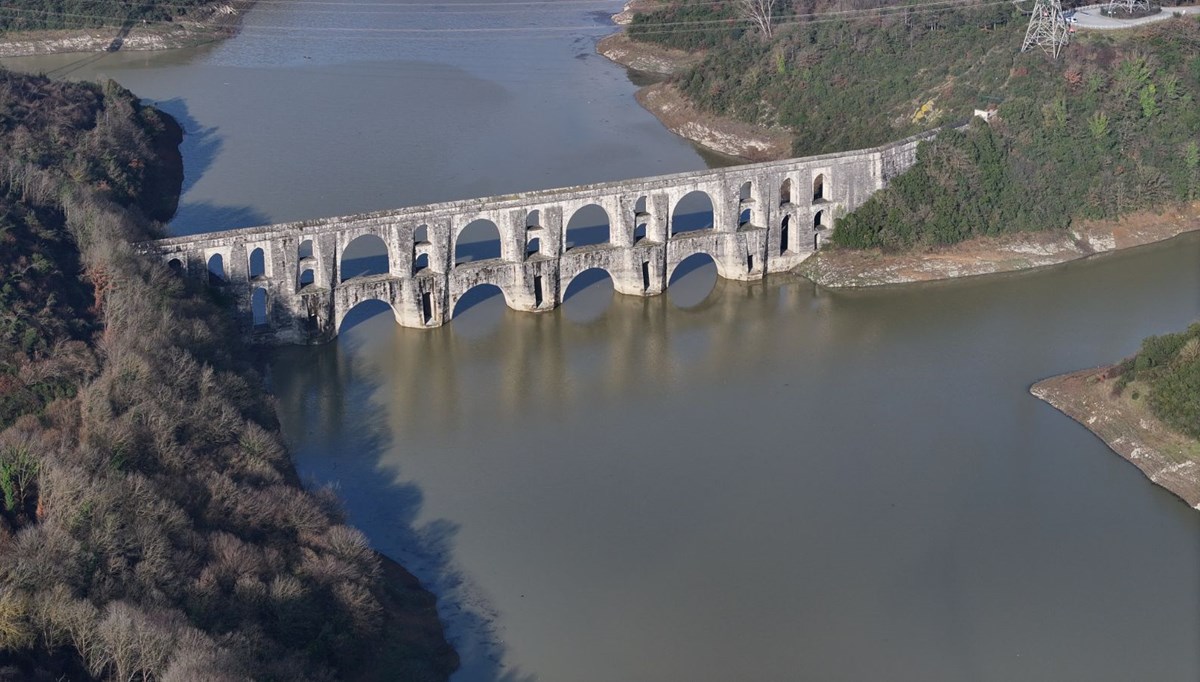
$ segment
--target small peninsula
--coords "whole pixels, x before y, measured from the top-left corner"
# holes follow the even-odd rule
[[[1137,355],[1115,365],[1074,372],[1040,381],[1031,387],[1031,393],[1052,405],[1093,432],[1121,456],[1136,466],[1153,482],[1172,492],[1194,509],[1200,510],[1200,322],[1179,333],[1147,338]]]

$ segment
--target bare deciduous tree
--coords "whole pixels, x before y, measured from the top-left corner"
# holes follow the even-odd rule
[[[735,5],[740,16],[744,19],[752,21],[758,27],[764,38],[769,39],[773,36],[773,23],[777,0],[735,0]]]

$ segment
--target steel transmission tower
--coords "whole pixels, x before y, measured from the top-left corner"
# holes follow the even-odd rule
[[[1069,27],[1064,17],[1060,0],[1035,0],[1030,21],[1021,51],[1025,52],[1034,46],[1039,46],[1056,59],[1067,44],[1069,39]]]
[[[1126,13],[1131,17],[1135,16],[1135,13],[1141,11],[1148,12],[1150,9],[1150,3],[1146,0],[1110,0],[1107,4],[1105,8],[1110,16],[1118,12],[1122,12]]]

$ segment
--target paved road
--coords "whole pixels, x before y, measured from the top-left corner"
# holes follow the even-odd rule
[[[1127,20],[1102,16],[1099,10],[1106,5],[1097,5],[1082,6],[1075,10],[1076,23],[1074,24],[1077,29],[1098,30],[1118,30],[1169,19],[1176,13],[1191,14],[1200,14],[1200,6],[1174,7],[1163,7],[1160,13],[1136,19]]]

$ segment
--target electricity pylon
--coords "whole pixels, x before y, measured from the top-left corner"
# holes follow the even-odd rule
[[[1134,16],[1137,11],[1149,11],[1150,7],[1148,0],[1110,0],[1105,8],[1110,16],[1119,11],[1123,11],[1130,17]]]
[[[1030,21],[1021,50],[1023,53],[1034,46],[1040,46],[1056,60],[1069,40],[1069,27],[1064,17],[1060,0],[1035,0]]]

